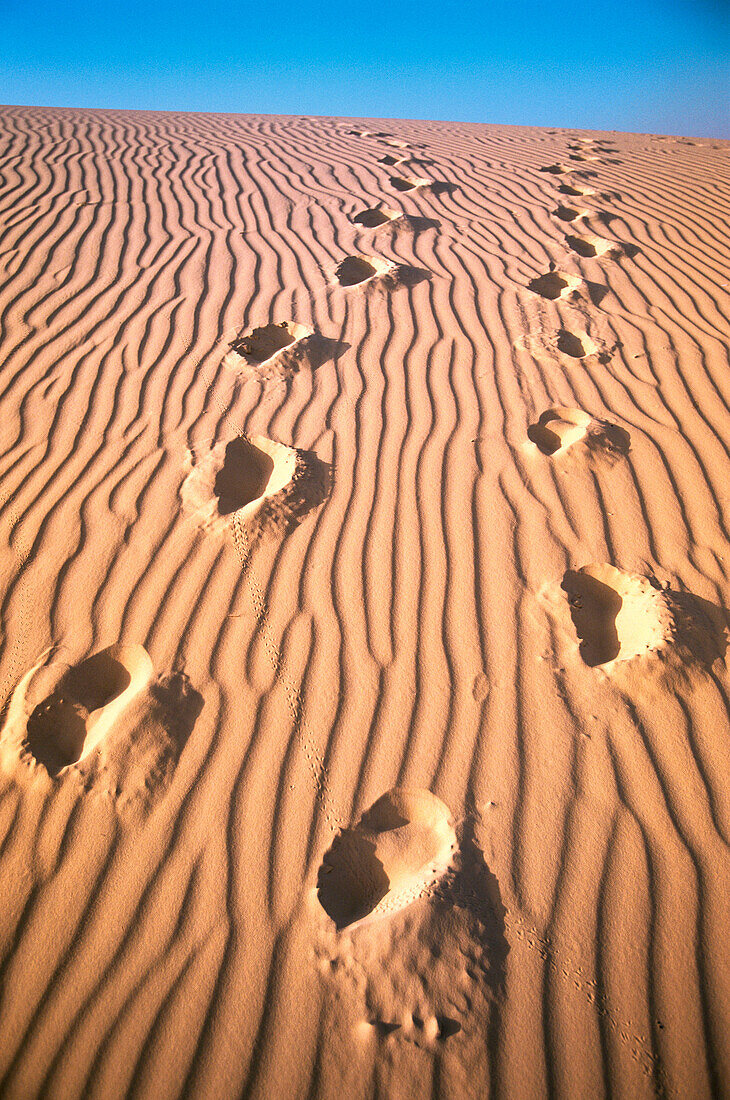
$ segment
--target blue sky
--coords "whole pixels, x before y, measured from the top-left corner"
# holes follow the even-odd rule
[[[730,16],[727,0],[590,0],[562,5],[541,0],[376,0],[357,4],[349,0],[311,0],[310,4],[241,0],[125,0],[0,0],[0,103],[12,104],[438,119],[730,137]]]

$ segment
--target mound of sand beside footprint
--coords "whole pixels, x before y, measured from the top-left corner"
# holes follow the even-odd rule
[[[728,679],[729,509],[727,141],[444,122],[0,107],[0,1097],[396,1100],[561,1097],[706,1098],[730,1094]]]

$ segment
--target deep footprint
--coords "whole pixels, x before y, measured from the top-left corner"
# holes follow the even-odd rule
[[[554,215],[560,220],[568,222],[573,222],[582,215],[585,211],[580,211],[574,208],[561,205],[554,211]]]
[[[43,765],[51,776],[56,776],[64,769],[82,760],[100,746],[117,716],[150,681],[154,672],[151,660],[142,645],[114,645],[95,654],[76,666],[71,667],[62,677],[56,689],[32,710],[27,723],[27,746],[34,758]]]
[[[400,192],[408,192],[426,186],[432,182],[429,178],[390,177],[390,182],[394,189]]]
[[[235,516],[235,524],[251,528],[255,537],[268,529],[283,530],[297,522],[310,510],[323,502],[330,489],[330,467],[313,453],[299,450],[261,436],[244,437],[237,436],[226,444],[220,443],[206,450],[188,453],[188,472],[180,491],[184,511],[205,531],[222,535],[230,535],[231,518]]]
[[[600,256],[606,254],[612,247],[612,242],[606,240],[595,236],[578,236],[574,235],[566,237],[566,241],[570,248],[579,255],[585,258],[591,258]]]
[[[592,421],[591,416],[579,409],[557,406],[545,411],[536,423],[528,428],[528,437],[539,449],[544,454],[552,456],[568,449],[572,444],[584,438]]]
[[[589,187],[576,187],[576,186],[564,183],[558,189],[560,193],[575,197],[583,197],[593,195],[595,194],[595,190]]]
[[[48,651],[25,673],[9,699],[6,720],[0,733],[0,766],[28,789],[50,783],[69,784],[80,796],[90,792],[110,800],[119,812],[146,812],[167,787],[202,707],[202,699],[183,672],[157,677],[145,648],[137,644],[115,644],[74,665],[48,660]]]
[[[381,266],[381,271],[378,270],[378,266],[373,259],[362,256],[351,256],[343,259],[336,269],[336,276],[341,286],[353,286],[366,281],[385,270]]]
[[[580,642],[580,655],[589,667],[603,666],[618,661],[626,661],[666,647],[672,640],[674,631],[672,610],[663,592],[655,587],[647,578],[620,570],[608,564],[590,564],[576,571],[569,570],[563,578],[562,587],[567,594],[572,620]]]
[[[388,223],[399,217],[399,212],[385,207],[376,207],[361,211],[353,219],[354,222],[368,228],[375,228]]]
[[[248,359],[251,363],[260,364],[266,362],[285,348],[289,347],[297,341],[311,334],[312,330],[289,320],[276,323],[272,323],[256,328],[236,340],[231,346],[234,351]]]
[[[529,289],[543,297],[552,300],[565,298],[580,285],[580,278],[569,274],[556,271],[551,271],[530,281],[527,285]]]
[[[217,474],[214,484],[214,492],[218,499],[218,510],[221,515],[229,515],[277,491],[290,477],[289,464],[281,464],[278,478],[272,479],[275,467],[274,459],[268,451],[244,438],[236,438],[226,446],[224,464]]]
[[[317,888],[319,901],[338,929],[349,927],[362,920],[394,913],[430,891],[447,869],[456,848],[456,836],[448,808],[431,791],[396,787],[377,800],[354,828],[341,830],[326,854],[319,871]]]
[[[558,334],[556,343],[558,349],[561,353],[573,358],[583,358],[596,351],[595,346],[591,340],[586,335],[582,338],[577,335],[562,328]]]

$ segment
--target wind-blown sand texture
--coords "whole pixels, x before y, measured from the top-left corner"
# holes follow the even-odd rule
[[[0,153],[0,685],[0,1094],[4,1097],[402,1098],[705,1097],[730,1094],[730,806],[727,647],[729,574],[728,143],[442,123],[3,108]]]

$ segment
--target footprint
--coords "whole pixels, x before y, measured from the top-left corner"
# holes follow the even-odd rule
[[[234,351],[254,364],[266,363],[284,349],[311,335],[313,330],[291,321],[282,321],[255,328],[250,332],[236,339],[231,346]]]
[[[167,785],[201,708],[202,700],[182,672],[168,677],[156,677],[149,655],[140,644],[114,644],[73,665],[56,661],[46,662],[48,652],[24,675],[11,697],[0,741],[0,760],[5,770],[26,784],[29,765],[32,784],[45,775],[47,782],[75,778],[83,787],[114,798],[118,809],[146,802]]]
[[[313,370],[341,354],[350,346],[345,342],[324,336],[308,327],[291,322],[263,326],[234,341],[230,350],[224,357],[221,364],[225,369],[245,378],[253,376],[260,380],[292,375],[305,366]]]
[[[536,424],[529,426],[527,436],[539,449],[544,454],[552,456],[565,451],[574,443],[584,438],[592,421],[591,416],[579,409],[557,406],[543,412]]]
[[[541,362],[554,364],[557,358],[564,356],[573,359],[582,359],[597,354],[599,362],[604,364],[610,360],[610,353],[600,349],[606,347],[601,343],[597,343],[584,331],[570,331],[566,329],[560,329],[553,333],[523,334],[514,341],[513,347],[529,352],[531,356]]]
[[[375,228],[392,221],[396,219],[400,216],[400,212],[384,206],[380,206],[364,210],[354,216],[353,221],[367,228]]]
[[[571,171],[570,167],[559,163],[555,163],[550,165],[541,167],[538,171],[545,173],[556,175],[564,174]]]
[[[563,221],[572,222],[588,213],[587,209],[581,210],[571,207],[560,205],[554,212],[554,216]]]
[[[258,446],[249,440],[238,437],[227,445],[224,462],[215,479],[214,491],[218,499],[218,511],[223,516],[247,508],[250,504],[261,502],[267,494],[272,495],[291,479],[296,454],[288,448],[279,452],[277,473],[274,478],[275,463],[271,453],[274,448]]]
[[[229,534],[230,520],[235,514],[237,522],[253,528],[259,534],[266,530],[283,530],[293,525],[326,498],[330,487],[330,467],[313,453],[290,447],[262,436],[245,437],[237,436],[226,444],[219,443],[207,449],[188,452],[187,461],[188,472],[180,491],[183,509],[201,529],[214,534]]]
[[[336,270],[336,277],[341,286],[348,287],[368,282],[377,278],[377,285],[392,290],[402,286],[413,286],[431,276],[426,270],[385,260],[377,257],[357,255],[344,258]]]
[[[119,714],[150,680],[154,672],[151,660],[141,645],[115,645],[99,652],[66,672],[55,690],[34,709],[27,722],[27,746],[34,758],[45,767],[49,774],[55,776],[63,769],[84,759],[100,745]]]
[[[368,1021],[369,1027],[373,1028],[381,1039],[385,1038],[397,1032],[397,1039],[410,1041],[421,1047],[432,1048],[437,1044],[459,1033],[463,1026],[449,1016],[430,1014],[422,1017],[415,1013],[406,1013],[401,1020],[387,1020],[375,1018]]]
[[[408,160],[407,156],[396,157],[387,153],[386,155],[378,159],[378,163],[393,167],[403,164]]]
[[[409,143],[398,139],[390,138],[384,139],[384,144],[388,145],[388,146],[400,149],[409,149]]]
[[[597,349],[595,344],[587,334],[580,336],[562,328],[558,333],[556,343],[557,348],[560,352],[573,358],[582,358],[595,353]]]
[[[594,195],[596,190],[589,187],[584,187],[572,185],[564,183],[558,188],[559,192],[570,196],[577,197]]]
[[[427,186],[434,181],[427,178],[395,177],[390,177],[390,182],[394,189],[400,192],[406,192]]]
[[[562,586],[567,595],[573,623],[580,641],[579,651],[584,662],[590,667],[605,666],[662,650],[673,641],[675,630],[674,614],[666,594],[646,577],[622,571],[608,564],[589,564],[576,571],[568,570],[564,576]]]
[[[448,808],[430,791],[412,788],[394,788],[376,801],[355,827],[341,831],[324,857],[318,876],[318,900],[338,929],[351,927],[367,918],[372,919],[399,911],[418,898],[430,892],[446,871],[456,848],[456,836]]]
[[[352,1059],[361,1051],[370,1059],[374,1044],[385,1049],[376,1054],[386,1074],[379,1082],[383,1096],[397,1095],[397,1079],[387,1074],[387,1058],[405,1056],[404,1044],[419,1047],[423,1059],[433,1058],[434,1068],[451,1045],[461,1064],[468,1065],[470,1078],[482,1082],[489,1080],[489,1051],[484,1036],[498,1027],[505,990],[507,958],[510,950],[505,931],[506,914],[498,882],[484,861],[484,847],[489,841],[486,823],[469,815],[459,826],[449,869],[427,896],[381,920],[370,919],[338,929],[312,896],[319,919],[312,921],[316,932],[313,952],[322,982],[322,1018],[325,1031],[338,1029],[347,1036]],[[439,837],[426,848],[446,846],[451,829],[446,808],[437,799],[435,812],[420,817],[420,830],[438,829]],[[397,832],[406,830],[397,811],[392,830],[394,847],[398,847]],[[472,1095],[464,1079],[453,1095]],[[401,845],[401,862],[409,855],[409,842]],[[355,866],[350,868],[350,877],[357,878]],[[387,835],[377,831],[376,843]]]
[[[551,271],[532,280],[527,284],[529,289],[543,297],[551,300],[564,299],[581,284],[581,278],[567,273],[556,271]]]
[[[566,241],[570,248],[582,257],[589,258],[597,257],[605,254],[615,247],[614,243],[596,236],[581,236],[573,235],[566,237]]]
[[[590,154],[589,155],[585,155],[581,153],[574,153],[569,155],[569,159],[580,162],[596,161],[599,159],[598,156]]]
[[[377,275],[382,275],[392,271],[394,266],[385,261],[359,255],[346,257],[341,261],[336,270],[336,276],[341,286],[353,286],[372,278]]]

